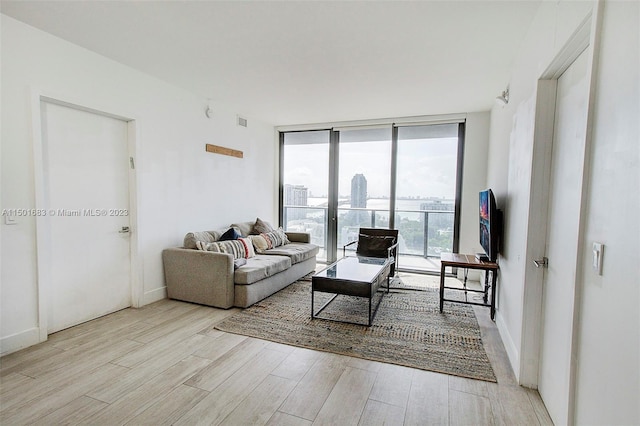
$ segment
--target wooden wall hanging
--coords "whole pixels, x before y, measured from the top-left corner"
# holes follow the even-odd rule
[[[206,151],[212,153],[230,156],[239,158],[243,158],[243,151],[236,150],[229,148],[224,147],[210,144],[206,144]]]

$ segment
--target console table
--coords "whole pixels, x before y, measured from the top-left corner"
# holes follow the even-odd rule
[[[469,255],[453,253],[442,253],[441,258],[440,291],[440,312],[443,312],[443,305],[445,301],[450,302],[468,304],[490,307],[490,315],[492,320],[494,320],[495,314],[495,302],[497,273],[499,268],[498,264],[494,262],[484,261],[480,261],[473,255]],[[463,287],[445,287],[445,267],[465,268]],[[467,289],[467,275],[468,269],[476,269],[486,271],[483,290]],[[462,291],[466,294],[464,300],[446,299],[444,294],[445,289],[452,290]],[[483,302],[468,301],[467,292],[478,293],[483,293]],[[491,298],[490,303],[488,303],[489,290],[491,290]],[[489,274],[492,278],[489,284]]]

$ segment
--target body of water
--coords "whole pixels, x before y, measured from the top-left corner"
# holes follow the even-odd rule
[[[428,203],[434,201],[427,199],[398,199],[396,202],[396,210],[405,210],[414,211],[421,210],[421,205],[424,203]],[[372,198],[367,200],[367,204],[366,208],[378,210],[388,210],[390,201],[389,199],[380,199]],[[309,206],[318,207],[327,207],[327,198],[323,198],[309,197],[307,200]],[[341,198],[339,201],[339,207],[349,208],[349,201],[345,198]],[[442,202],[451,206],[451,210],[453,210],[454,200],[442,200]]]

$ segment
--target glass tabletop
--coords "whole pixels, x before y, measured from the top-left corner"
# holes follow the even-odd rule
[[[357,256],[359,257],[345,257],[330,265],[325,269],[317,273],[315,277],[369,282],[374,280],[389,261],[387,258],[380,258]]]

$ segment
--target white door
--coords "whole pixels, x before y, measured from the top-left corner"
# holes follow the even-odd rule
[[[578,250],[579,222],[585,149],[588,100],[587,54],[585,50],[558,79],[552,156],[546,255],[548,262],[544,283],[542,340],[539,377],[539,392],[555,425],[568,424],[570,405],[570,383],[576,277]]]
[[[48,309],[47,332],[51,333],[127,307],[131,305],[130,257],[129,233],[123,232],[123,227],[129,227],[129,198],[128,179],[129,167],[127,122],[113,118],[42,101],[42,129],[45,188],[50,226],[50,288],[46,296]]]

